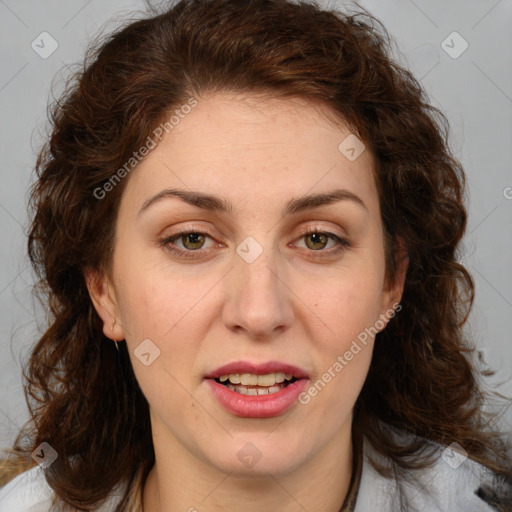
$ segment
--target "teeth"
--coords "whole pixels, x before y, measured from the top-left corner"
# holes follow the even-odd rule
[[[285,374],[281,372],[277,372],[276,374],[275,372],[275,381],[276,383],[280,383],[284,382],[285,378]],[[290,379],[287,380],[291,380],[291,377]]]
[[[251,395],[251,396],[272,394],[277,392],[283,389],[284,385],[276,385],[268,387],[259,387],[259,388],[240,386],[235,386],[229,383],[227,386],[228,389],[232,390],[244,395]]]
[[[220,382],[225,383],[226,387],[241,394],[253,396],[270,394],[278,392],[286,386],[286,382],[293,380],[293,375],[280,372],[261,375],[252,374],[248,373],[244,374],[227,374],[219,377]]]
[[[274,385],[276,381],[275,374],[268,374],[264,375],[259,375],[257,379],[257,382],[258,386],[262,386],[266,387]]]
[[[241,384],[245,386],[253,386],[258,385],[258,376],[254,374],[242,374],[241,377]]]
[[[250,373],[242,374],[235,374],[223,375],[219,378],[220,382],[224,382],[228,381],[232,384],[241,384],[245,386],[262,386],[267,387],[282,383],[286,380],[291,381],[294,375],[277,372],[263,375],[249,374]]]

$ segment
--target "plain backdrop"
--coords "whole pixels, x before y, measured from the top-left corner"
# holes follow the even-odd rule
[[[382,21],[396,41],[399,51],[395,56],[413,71],[427,92],[431,102],[445,113],[452,127],[451,144],[454,153],[464,165],[468,179],[469,225],[460,256],[476,280],[476,300],[467,329],[483,358],[497,373],[486,382],[509,398],[512,394],[512,159],[512,0],[364,0],[359,3]],[[53,80],[57,95],[62,83],[60,72],[67,65],[80,62],[87,45],[102,29],[110,30],[133,12],[146,10],[143,0],[0,0],[1,65],[0,86],[0,361],[0,448],[8,447],[27,416],[21,377],[21,364],[40,335],[45,323],[44,313],[31,293],[33,275],[26,253],[27,214],[26,201],[36,155],[47,127],[46,111]],[[503,413],[503,428],[512,433],[512,409],[509,400],[490,403],[491,407]],[[332,0],[319,2],[322,6],[337,8],[353,4]]]

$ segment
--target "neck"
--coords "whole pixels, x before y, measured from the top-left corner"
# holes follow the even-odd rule
[[[217,512],[242,509],[247,512],[258,512],[263,509],[278,510],[282,512],[302,512],[306,510],[321,510],[327,512],[339,512],[348,492],[352,473],[353,453],[350,424],[337,433],[326,446],[303,464],[290,471],[283,470],[279,475],[268,473],[248,477],[234,472],[224,473],[210,463],[197,457],[176,441],[166,444],[155,442],[155,464],[148,477],[143,492],[143,512],[199,512],[203,510],[210,512]]]

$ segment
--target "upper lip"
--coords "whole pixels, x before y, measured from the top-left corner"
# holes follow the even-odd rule
[[[289,364],[277,361],[270,361],[258,364],[245,361],[236,361],[222,366],[214,370],[205,376],[205,378],[215,379],[221,376],[231,374],[242,374],[247,373],[259,375],[263,375],[272,373],[281,372],[287,374],[291,374],[296,378],[308,378],[308,374],[299,367]]]

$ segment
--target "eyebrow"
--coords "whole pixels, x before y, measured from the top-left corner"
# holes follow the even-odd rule
[[[233,210],[233,205],[226,200],[220,197],[200,192],[176,189],[165,189],[145,201],[138,213],[139,216],[152,205],[167,198],[176,197],[191,205],[210,211],[232,214]],[[283,216],[298,213],[307,210],[341,201],[350,201],[360,206],[368,211],[367,207],[361,198],[349,190],[343,189],[337,189],[329,192],[315,194],[294,198],[287,202],[282,213]]]

